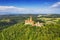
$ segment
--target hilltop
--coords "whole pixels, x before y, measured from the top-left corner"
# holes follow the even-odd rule
[[[60,25],[56,24],[55,25],[49,24],[50,25],[45,24],[45,26],[41,27],[35,27],[34,25],[34,27],[30,25],[23,25],[23,23],[18,23],[16,24],[11,26],[3,30],[2,31],[0,34],[0,40],[52,40],[50,39],[55,40],[60,40]]]

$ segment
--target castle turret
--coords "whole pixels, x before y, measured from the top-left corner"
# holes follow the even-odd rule
[[[30,21],[32,21],[32,16],[30,16]]]

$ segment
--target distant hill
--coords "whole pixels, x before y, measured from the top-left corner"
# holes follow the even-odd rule
[[[60,17],[60,14],[8,14],[6,15],[0,15],[0,17],[8,17],[12,16],[16,16],[20,17],[19,16],[25,17],[34,16],[32,17],[37,17],[38,15],[42,15],[42,17]]]
[[[37,16],[43,17],[50,18],[60,18],[60,14],[41,14]]]

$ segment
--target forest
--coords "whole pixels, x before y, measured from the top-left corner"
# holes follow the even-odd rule
[[[39,14],[21,14],[19,15],[1,15],[0,18],[0,40],[60,40],[60,14],[54,14],[50,15],[44,14],[45,15]],[[39,21],[41,23],[43,23],[43,26],[39,27],[38,26],[24,25],[24,19],[25,21],[28,17],[29,19],[29,16],[32,16],[34,21],[36,22]],[[40,15],[41,15],[41,16],[40,17]]]

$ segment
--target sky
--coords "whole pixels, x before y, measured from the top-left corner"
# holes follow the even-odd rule
[[[49,14],[55,14],[53,13],[57,14],[60,14],[60,0],[0,0],[0,14],[46,14],[44,13]]]

